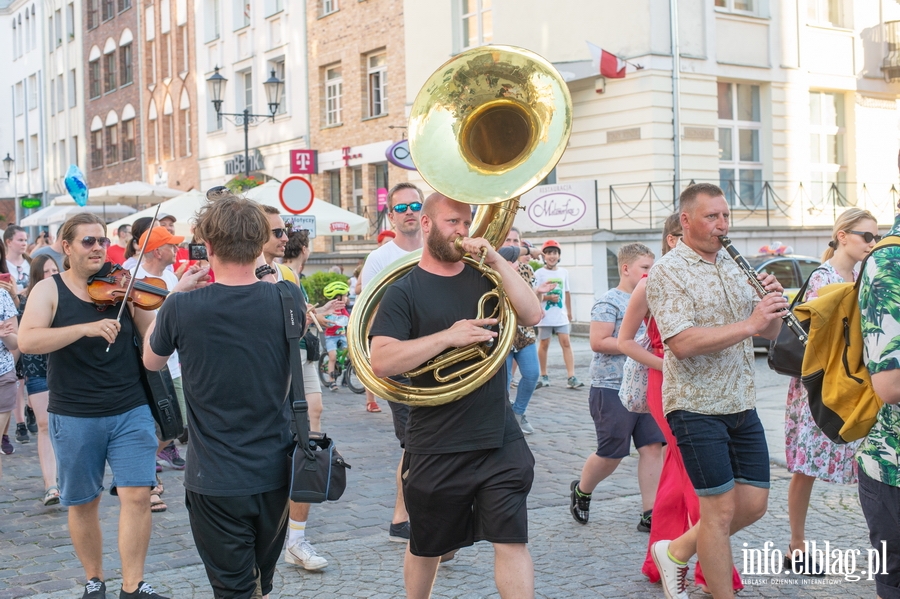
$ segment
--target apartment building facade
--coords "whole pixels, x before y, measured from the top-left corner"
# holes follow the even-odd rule
[[[142,131],[143,113],[138,54],[138,39],[140,6],[135,4],[135,0],[84,0],[82,6],[85,32],[83,37],[84,75],[82,81],[84,92],[84,116],[87,158],[84,172],[89,186],[96,187],[123,182],[144,180],[144,166],[141,159],[143,142]]]

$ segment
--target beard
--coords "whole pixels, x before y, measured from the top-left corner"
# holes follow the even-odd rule
[[[455,246],[455,241],[456,237],[454,234],[453,239],[442,237],[437,229],[433,228],[428,234],[426,240],[426,244],[432,256],[436,259],[442,262],[451,263],[459,262],[464,257],[464,252]]]

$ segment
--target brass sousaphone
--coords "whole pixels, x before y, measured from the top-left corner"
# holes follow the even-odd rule
[[[552,171],[566,147],[572,124],[572,103],[564,80],[549,62],[531,51],[510,46],[488,45],[465,51],[444,64],[426,81],[411,108],[408,132],[412,158],[421,176],[436,191],[455,200],[479,206],[469,236],[486,238],[495,248],[502,245],[516,215],[519,196],[535,186]],[[432,369],[440,386],[423,388],[376,377],[371,369],[368,334],[372,318],[386,289],[418,263],[422,251],[416,251],[390,265],[368,285],[356,301],[347,333],[350,358],[363,384],[378,397],[414,406],[436,406],[458,400],[484,384],[504,364],[516,332],[516,315],[503,291],[499,274],[468,255],[463,259],[491,279],[496,289],[488,294],[496,297],[499,334],[492,344],[477,344],[447,351],[409,374],[416,375]],[[453,370],[454,364],[468,360],[469,366]]]

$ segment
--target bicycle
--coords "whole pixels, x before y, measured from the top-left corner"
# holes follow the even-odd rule
[[[333,381],[341,380],[341,384],[349,388],[353,393],[360,394],[365,393],[365,388],[357,376],[355,369],[350,361],[348,350],[343,343],[340,343],[336,352],[336,356],[334,368],[334,380],[328,372],[328,367],[329,357],[327,351],[324,351],[325,345],[323,340],[321,343],[322,350],[319,361],[319,374],[323,387],[330,387]]]

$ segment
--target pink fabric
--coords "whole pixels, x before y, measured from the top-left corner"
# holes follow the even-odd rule
[[[676,539],[686,532],[695,523],[699,521],[699,500],[687,475],[676,440],[663,413],[662,396],[662,372],[651,368],[649,372],[648,393],[647,399],[650,412],[665,437],[667,445],[653,510],[651,531],[642,572],[653,583],[659,582],[660,576],[650,554],[650,546],[657,541]],[[655,320],[651,318],[647,324],[647,330],[651,343],[651,351],[659,357],[663,357],[663,345]],[[706,585],[699,560],[696,565],[694,578],[697,585]],[[738,590],[744,588],[738,572],[734,567],[733,572],[733,589]]]

